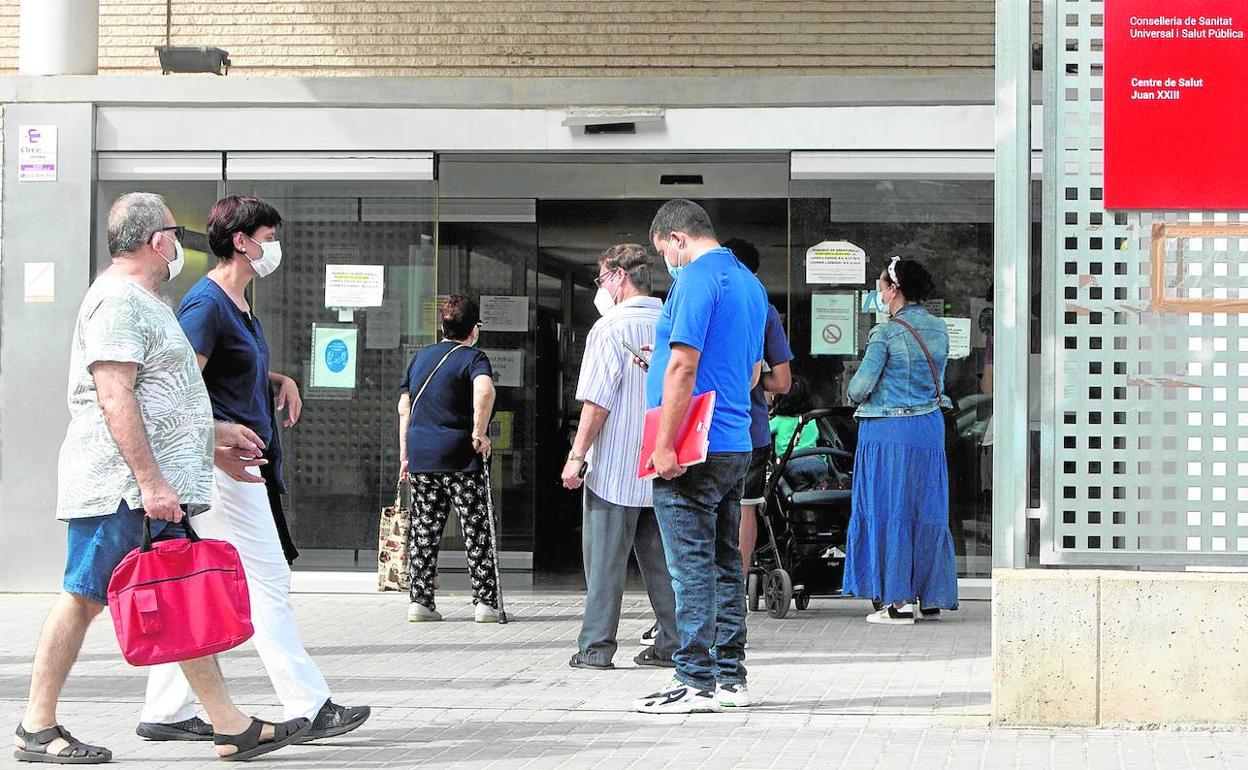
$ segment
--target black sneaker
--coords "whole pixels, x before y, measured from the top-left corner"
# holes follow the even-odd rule
[[[316,740],[338,736],[351,732],[366,722],[371,714],[371,708],[367,706],[351,707],[344,707],[327,700],[316,716],[309,731],[295,740],[294,743],[305,743]]]
[[[175,723],[155,723],[141,722],[136,729],[136,735],[151,741],[210,741],[213,737],[213,727],[198,716],[190,719]]]
[[[633,660],[639,666],[674,668],[677,666],[672,659],[660,657],[655,651],[653,647],[643,649]]]
[[[640,639],[640,643],[645,646],[653,646],[659,633],[659,626],[657,621],[653,626],[643,633]]]

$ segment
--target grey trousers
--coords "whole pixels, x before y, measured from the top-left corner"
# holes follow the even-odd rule
[[[600,498],[586,487],[584,491],[583,522],[583,553],[587,590],[583,624],[578,640],[579,649],[585,661],[604,665],[610,663],[618,647],[617,634],[630,550],[635,552],[643,581],[658,621],[659,631],[655,641],[655,654],[669,659],[679,646],[675,615],[675,598],[660,533],[653,509],[647,508],[618,506]]]

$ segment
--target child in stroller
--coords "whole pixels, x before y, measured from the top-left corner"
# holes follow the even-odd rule
[[[799,456],[800,450],[816,448],[820,442],[820,425],[811,420],[803,425],[794,448],[794,455],[783,469],[783,478],[789,489],[794,492],[811,490],[841,488],[835,481],[827,455]],[[777,459],[788,447],[802,415],[811,409],[804,379],[794,376],[789,393],[776,396],[769,422]]]

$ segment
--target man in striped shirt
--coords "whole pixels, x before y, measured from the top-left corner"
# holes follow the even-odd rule
[[[612,659],[619,645],[616,640],[630,549],[634,552],[660,628],[652,648],[646,648],[633,660],[639,665],[671,667],[677,641],[674,592],[652,503],[652,481],[637,478],[645,412],[645,373],[622,343],[627,342],[638,349],[653,344],[662,303],[652,296],[651,259],[642,245],[624,244],[611,247],[599,257],[595,303],[603,317],[593,325],[587,339],[576,396],[583,405],[578,430],[561,476],[566,489],[580,488],[584,473],[583,548],[587,596],[578,652],[570,658],[571,667],[600,670],[613,669]]]

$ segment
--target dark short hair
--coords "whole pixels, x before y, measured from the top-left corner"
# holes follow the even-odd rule
[[[673,199],[663,204],[655,215],[650,228],[649,235],[651,242],[657,235],[665,241],[672,232],[682,232],[694,237],[704,237],[715,238],[716,236],[710,217],[704,208],[698,204],[684,199]]]
[[[476,301],[463,294],[453,294],[446,297],[440,305],[440,319],[444,337],[451,340],[462,341],[467,339],[471,334],[473,329],[480,320],[479,307]]]
[[[732,238],[721,245],[730,250],[744,266],[748,268],[752,273],[757,274],[760,268],[761,260],[759,250],[751,243],[741,238]]]
[[[790,417],[797,417],[811,410],[810,395],[806,380],[802,375],[792,375],[789,392],[782,394],[776,394],[773,411],[778,415]],[[776,447],[779,453],[788,447]]]
[[[906,300],[913,302],[921,302],[929,298],[935,287],[932,277],[926,268],[916,260],[904,258],[898,261],[894,270],[897,276],[897,282],[893,281],[889,275],[887,267],[882,271],[881,279],[890,285],[896,285]]]
[[[648,250],[640,244],[626,243],[613,246],[604,251],[598,260],[599,269],[621,269],[625,271],[634,287],[647,295],[653,291],[652,261]]]
[[[242,233],[250,237],[262,226],[278,227],[283,221],[279,213],[274,207],[258,198],[233,195],[225,197],[214,204],[207,222],[207,232],[210,248],[219,261],[228,261],[236,254],[232,239],[236,233]]]

